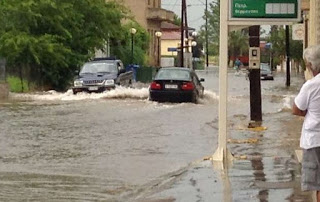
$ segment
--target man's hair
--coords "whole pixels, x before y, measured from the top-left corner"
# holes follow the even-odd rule
[[[304,60],[311,63],[311,69],[315,71],[316,72],[320,72],[320,45],[314,45],[316,46],[311,46],[305,49],[303,55]]]

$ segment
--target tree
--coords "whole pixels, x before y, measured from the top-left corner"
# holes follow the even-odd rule
[[[174,18],[174,22],[172,23],[178,26],[180,26],[182,21],[180,17],[178,17],[175,13]]]
[[[131,53],[131,36],[130,29],[134,27],[137,31],[133,38],[134,40],[134,49],[133,62],[134,64],[145,65],[147,61],[146,52],[147,49],[148,51],[149,41],[149,36],[146,30],[140,26],[137,22],[132,21],[124,25],[124,32],[120,33],[118,37],[111,40],[111,51],[112,55],[116,55],[117,57],[121,58],[125,65],[127,65],[131,63],[131,57],[127,57],[132,54]]]
[[[246,29],[243,30],[230,32],[229,35],[228,45],[229,49],[229,56],[233,56],[234,59],[239,56],[246,55],[249,51],[249,45],[248,41],[249,39],[248,34],[248,30]]]
[[[217,2],[213,2],[209,3],[209,7],[208,12],[204,14],[203,19],[209,18],[208,19],[208,28],[207,26],[208,34],[208,39],[209,43],[208,45],[209,51],[208,49],[210,55],[218,55],[219,53],[219,48],[220,28],[220,1],[218,0]],[[206,25],[202,25],[199,34],[199,40],[201,44],[205,44],[206,30]]]
[[[209,8],[208,12],[205,16],[204,14],[204,18],[205,20],[207,14],[208,20],[208,32],[209,50],[209,54],[212,55],[219,55],[219,51],[220,31],[220,0],[215,1],[217,2],[214,1],[209,4]],[[240,31],[230,32],[229,35],[229,52],[230,56],[232,56],[236,57],[247,52],[248,52],[248,31],[246,30],[242,30]],[[200,38],[201,42],[204,43],[205,41],[205,37],[206,33],[205,26],[207,25],[203,25],[202,27],[201,25]]]
[[[286,46],[285,42],[286,40],[285,29],[281,26],[272,26],[270,36],[266,40],[272,44],[271,53],[272,55],[277,57],[273,57],[274,64],[280,64],[282,60],[286,57]],[[290,52],[291,58],[298,62],[298,64],[302,62],[303,49],[303,45],[301,41],[296,41],[292,40],[292,29],[290,25],[290,36],[289,34],[290,39],[289,44],[290,42]]]
[[[30,79],[37,80],[38,82],[56,89],[63,89],[68,85],[70,80],[74,75],[74,71],[81,64],[93,56],[95,49],[100,49],[104,47],[106,41],[110,38],[117,38],[124,30],[120,21],[126,17],[126,12],[124,8],[114,1],[96,0],[26,0],[22,1],[18,0],[2,0],[0,3],[0,55],[6,58],[11,69],[17,68],[21,70],[29,71]]]

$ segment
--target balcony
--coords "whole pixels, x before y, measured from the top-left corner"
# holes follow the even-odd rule
[[[174,20],[174,12],[159,8],[148,8],[147,17],[148,20],[161,21],[166,21],[173,22]]]

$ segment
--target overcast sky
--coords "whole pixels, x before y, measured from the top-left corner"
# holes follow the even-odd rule
[[[186,0],[187,4],[187,8],[188,26],[194,28],[198,31],[199,31],[201,26],[205,24],[205,20],[203,18],[204,13],[205,9],[205,4],[206,0]],[[181,8],[182,0],[162,0],[162,8],[175,12],[180,18],[181,15]],[[270,30],[270,26],[262,26],[262,28],[266,30],[267,34]],[[208,4],[209,4],[216,0],[208,0]],[[210,9],[209,5],[207,9]]]
[[[201,26],[205,24],[205,20],[202,18],[204,14],[205,8],[205,0],[186,0],[187,4],[187,12],[188,22],[188,26],[197,29],[195,30],[199,30]],[[175,12],[180,18],[181,14],[181,6],[182,0],[162,0],[162,8]],[[214,1],[212,0],[208,0],[208,4]]]

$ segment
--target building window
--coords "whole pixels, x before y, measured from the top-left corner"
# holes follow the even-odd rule
[[[161,0],[158,0],[158,8],[161,8]]]
[[[153,6],[155,9],[156,5],[156,0],[153,0]]]
[[[151,0],[148,0],[148,6],[152,5],[151,4]]]

